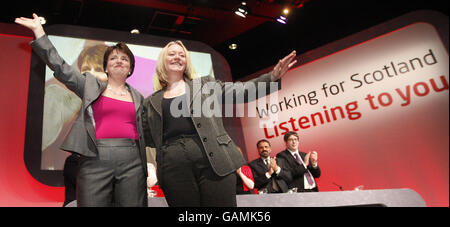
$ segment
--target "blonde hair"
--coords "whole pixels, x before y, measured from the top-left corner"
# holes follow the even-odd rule
[[[197,77],[195,69],[191,61],[191,59],[189,53],[186,48],[180,40],[175,40],[177,41],[172,41],[167,44],[161,51],[158,58],[155,73],[153,77],[154,91],[155,92],[162,89],[168,85],[168,77],[165,70],[165,62],[164,60],[167,54],[168,48],[172,45],[177,45],[181,46],[185,53],[186,62],[186,66],[185,70],[183,74],[186,79],[192,80],[196,77]]]

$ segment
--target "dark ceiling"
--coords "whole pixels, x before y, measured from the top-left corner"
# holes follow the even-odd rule
[[[81,26],[94,27],[126,31],[136,28],[143,34],[159,35],[201,41],[211,46],[223,55],[229,63],[233,75],[233,79],[236,80],[272,65],[279,59],[293,50],[300,54],[415,10],[426,9],[438,11],[448,16],[448,1],[442,0],[300,0],[246,0],[250,12],[245,19],[234,14],[234,10],[242,2],[238,0],[45,0],[26,1],[16,0],[0,8],[0,22],[13,23],[15,17],[23,16],[30,17],[32,12],[45,16],[48,21],[47,25],[56,24],[69,24]],[[279,24],[274,20],[286,5],[291,9],[286,25]],[[236,43],[239,47],[233,51],[227,47],[232,43]]]

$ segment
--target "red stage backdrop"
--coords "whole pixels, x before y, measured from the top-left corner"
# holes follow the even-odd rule
[[[0,49],[2,53],[0,56],[0,80],[4,87],[0,91],[0,97],[2,109],[0,112],[0,181],[0,206],[61,206],[64,199],[64,187],[51,187],[40,183],[31,176],[27,170],[24,161],[24,148],[28,90],[31,50],[29,43],[33,39],[30,37],[0,34]]]
[[[267,97],[245,105],[243,111],[256,112],[256,117],[245,117],[241,120],[249,161],[259,157],[256,148],[256,142],[260,139],[267,139],[271,142],[273,156],[286,148],[282,136],[288,131],[297,131],[300,136],[300,151],[317,151],[322,174],[318,181],[319,191],[332,191],[339,190],[335,184],[342,185],[345,191],[361,185],[366,189],[410,188],[418,192],[424,199],[428,206],[448,206],[449,176],[449,65],[448,50],[435,27],[428,23],[413,23],[354,45],[291,70],[282,80],[282,89],[277,93],[277,97]]]
[[[418,192],[429,206],[449,206],[449,100],[448,17],[438,29],[431,23],[404,23],[400,26],[387,23],[387,27],[396,28],[381,34],[377,29],[364,32],[377,34],[371,38],[358,43],[352,38],[352,45],[341,49],[340,42],[333,46],[337,52],[326,47],[321,49],[326,55],[292,70],[282,79],[282,90],[277,93],[276,101],[267,105],[260,101],[243,106],[246,111],[251,109],[256,113],[254,118],[243,117],[241,121],[247,154],[249,161],[257,158],[256,141],[265,137],[271,141],[274,155],[285,148],[281,136],[288,130],[299,131],[301,151],[318,151],[322,177],[317,181],[321,191],[339,190],[335,183],[343,186],[344,190],[351,190],[358,185],[364,185],[365,189],[410,188]],[[64,199],[63,187],[51,187],[38,182],[28,173],[23,160],[27,107],[28,87],[31,51],[29,44],[31,36],[6,35],[14,26],[6,27],[0,23],[0,81],[3,86],[0,90],[2,111],[0,113],[0,206],[61,206]],[[302,55],[307,59],[313,52]],[[442,26],[447,37],[442,37]]]

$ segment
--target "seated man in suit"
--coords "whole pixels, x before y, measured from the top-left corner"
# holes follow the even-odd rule
[[[276,158],[270,156],[271,150],[271,146],[269,141],[263,139],[257,142],[257,147],[260,158],[256,159],[249,163],[250,168],[251,167],[254,177],[255,186],[260,192],[265,191],[268,193],[278,193],[287,192],[288,188],[287,183],[281,178],[285,173],[277,164]]]
[[[299,137],[297,133],[290,131],[284,135],[284,140],[286,144],[286,150],[283,151],[277,154],[277,159],[285,174],[281,175],[288,185],[289,189],[296,188],[298,192],[318,192],[318,188],[314,179],[315,178],[319,178],[321,174],[321,171],[318,165],[318,156],[316,151],[306,153],[298,150],[299,144]]]

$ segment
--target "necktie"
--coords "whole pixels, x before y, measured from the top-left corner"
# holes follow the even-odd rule
[[[313,180],[311,175],[309,171],[309,170],[306,169],[306,171],[305,176],[307,180],[310,185],[313,185]],[[299,153],[295,153],[294,155],[296,159],[299,164],[303,165],[303,161],[298,154]]]
[[[279,187],[277,183],[274,175],[276,173],[273,173],[271,180],[272,189],[274,189],[269,191],[271,192],[276,192],[280,191]],[[270,169],[270,158],[269,158],[265,159],[265,160],[267,168],[268,169]]]

